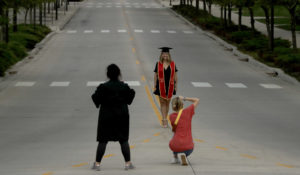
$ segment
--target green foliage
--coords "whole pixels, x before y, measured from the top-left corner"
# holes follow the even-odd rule
[[[19,29],[20,29],[18,32],[14,33],[10,30],[10,35],[11,41],[8,43],[1,42],[0,45],[0,76],[3,76],[5,71],[11,66],[22,59],[27,56],[27,51],[31,49],[40,41],[50,32],[50,29],[46,27],[42,26],[36,26],[36,30],[35,31],[32,25],[19,25]]]
[[[291,54],[287,54],[281,55],[275,58],[275,62],[279,67],[283,67],[286,71],[291,72],[300,72],[300,54],[298,53],[289,53]]]
[[[233,42],[237,43],[238,44],[242,43],[244,40],[248,40],[252,38],[254,35],[255,34],[251,31],[235,31],[237,32],[232,32],[228,39]]]
[[[253,38],[248,40],[244,40],[239,46],[239,48],[243,50],[252,51],[267,50],[268,46],[268,40],[264,37],[261,37],[257,38]]]
[[[291,46],[291,42],[289,40],[285,40],[280,38],[276,38],[275,40],[274,38],[274,47],[283,47],[290,48]]]

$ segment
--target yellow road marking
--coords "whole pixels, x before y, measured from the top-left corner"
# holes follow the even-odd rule
[[[294,168],[294,166],[285,164],[277,163],[277,166],[280,166],[288,168]]]
[[[89,164],[87,163],[82,163],[80,164],[74,165],[71,167],[79,167],[84,166]]]
[[[142,81],[146,81],[146,80],[145,76],[142,76],[141,79]]]
[[[109,154],[102,157],[107,158],[115,156],[114,154]]]
[[[52,175],[54,173],[52,172],[48,172],[43,174],[41,175]]]
[[[253,159],[257,159],[257,157],[246,154],[241,154],[241,156],[246,158]]]
[[[146,143],[150,142],[150,139],[147,139],[142,142]]]
[[[160,134],[160,132],[156,133],[155,132],[154,136],[159,136]]]
[[[160,101],[158,95],[155,95],[155,97],[159,105],[160,108]]]
[[[139,65],[141,63],[137,60],[136,59],[136,64]]]
[[[145,86],[145,89],[149,100],[155,113],[157,116],[160,123],[161,123],[162,119],[162,117],[153,100],[149,89],[148,86]]]
[[[198,139],[193,139],[197,142],[203,143],[205,141]]]
[[[133,39],[133,37],[130,37],[131,42]]]
[[[131,145],[130,148],[130,149],[134,149],[135,147],[135,145]]]
[[[223,147],[217,146],[216,147],[216,148],[222,150],[227,151],[228,149]]]
[[[136,49],[134,48],[132,48],[132,52],[135,53],[136,51]]]

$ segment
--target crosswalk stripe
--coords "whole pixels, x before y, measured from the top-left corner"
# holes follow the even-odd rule
[[[70,85],[70,82],[53,82],[49,85],[52,87],[65,87]]]
[[[239,83],[224,83],[230,88],[247,88],[247,86],[243,85],[245,84]]]
[[[191,82],[194,87],[211,87],[213,86],[209,83],[205,82]]]
[[[260,84],[260,86],[261,86],[268,89],[281,89],[282,87],[278,85],[274,84]]]
[[[101,33],[110,33],[110,30],[101,30]]]
[[[125,83],[126,83],[130,86],[140,86],[141,85],[139,81],[125,81]]]
[[[193,34],[195,32],[189,31],[183,31],[183,33],[188,34]]]
[[[34,85],[36,83],[34,82],[18,82],[14,85],[17,87],[30,87]]]
[[[68,30],[67,33],[71,34],[76,33],[78,32],[75,30]]]
[[[88,33],[93,33],[95,31],[91,30],[86,30],[83,32],[87,34]]]
[[[103,81],[90,81],[88,82],[87,83],[88,88],[89,87],[93,86],[94,88],[94,86],[98,86],[103,83],[105,82]]]
[[[177,32],[173,30],[168,30],[167,33],[175,34]]]
[[[158,30],[151,30],[151,33],[160,33],[160,31]]]
[[[121,33],[126,33],[128,31],[124,29],[119,29],[118,32]]]
[[[135,29],[134,32],[139,33],[143,33],[143,30],[137,29]]]

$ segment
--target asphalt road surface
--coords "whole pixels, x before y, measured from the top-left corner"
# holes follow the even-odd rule
[[[190,175],[195,174],[200,175],[293,175],[300,174],[300,87],[266,75],[263,70],[239,61],[231,52],[227,51],[215,41],[188,25],[154,0],[90,0],[84,2],[79,10],[65,28],[54,36],[36,57],[19,68],[17,74],[5,78],[0,84],[0,175],[74,175],[93,174],[118,175],[122,174],[150,175],[155,174]],[[185,167],[170,164],[172,154],[168,147],[168,143],[172,136],[170,129],[164,129],[159,126],[158,100],[152,95],[154,66],[158,59],[160,52],[157,47],[168,46],[174,48],[171,52],[172,58],[177,64],[179,81],[178,88],[178,95],[197,97],[201,99],[193,120],[193,136],[195,140],[195,149],[190,158],[190,166]],[[89,169],[94,160],[97,145],[96,136],[98,113],[90,97],[99,83],[106,80],[106,68],[112,62],[120,66],[123,78],[136,92],[136,97],[130,108],[130,140],[132,159],[137,168],[131,171],[123,171],[124,163],[118,143],[109,143],[102,165],[102,171],[98,172]]]

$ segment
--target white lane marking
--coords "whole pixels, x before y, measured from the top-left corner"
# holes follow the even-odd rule
[[[212,85],[210,83],[206,82],[191,82],[194,87],[212,87]]]
[[[97,86],[98,86],[103,83],[105,82],[103,81],[88,81],[87,84],[88,87]]]
[[[78,32],[75,30],[68,30],[67,33],[69,34],[73,34]]]
[[[143,33],[143,30],[137,29],[135,29],[134,32],[139,33]]]
[[[128,5],[124,6],[127,8],[131,8],[132,7]]]
[[[93,3],[91,2],[89,2],[85,4],[93,5]]]
[[[102,8],[102,6],[98,6],[95,8]]]
[[[113,6],[106,6],[106,8],[111,8]]]
[[[151,33],[160,33],[160,31],[158,30],[151,30]]]
[[[140,86],[141,85],[139,81],[125,81],[125,83],[126,83],[130,86]]]
[[[14,85],[17,87],[30,87],[34,85],[36,83],[34,82],[18,82]]]
[[[49,85],[52,87],[64,87],[69,86],[70,82],[53,82]]]
[[[135,8],[142,8],[139,6],[135,6]]]
[[[126,33],[128,31],[124,29],[119,29],[118,32],[121,33]]]
[[[101,2],[99,2],[98,5],[103,5],[103,3]]]
[[[129,5],[131,3],[126,2],[123,4]]]
[[[107,2],[106,4],[111,5],[112,3],[111,2]]]
[[[139,3],[133,3],[133,5],[139,5]]]
[[[274,84],[260,84],[260,86],[261,86],[268,89],[281,89],[282,87],[278,85]]]
[[[176,32],[177,31],[169,30],[168,29],[167,33],[175,34]]]
[[[101,33],[110,33],[110,30],[101,30]]]
[[[243,85],[245,84],[239,83],[224,83],[230,88],[247,88],[247,86]]]
[[[88,8],[92,8],[94,6],[85,6]]]
[[[117,5],[121,5],[121,3],[114,3]]]
[[[183,33],[188,34],[193,34],[195,32],[191,31],[183,31]]]
[[[95,31],[91,30],[85,30],[84,33],[88,34],[89,33],[93,33]]]
[[[122,7],[118,5],[117,7],[116,5],[116,8],[120,8]]]

